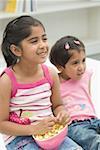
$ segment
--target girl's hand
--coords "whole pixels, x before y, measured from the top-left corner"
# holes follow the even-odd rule
[[[47,119],[40,120],[37,124],[33,125],[34,129],[35,129],[33,135],[42,134],[43,134],[51,130],[52,130],[52,128],[56,121],[56,117],[52,117],[54,116],[50,117],[52,116],[45,118]]]
[[[68,111],[62,110],[58,113],[57,117],[56,117],[58,122],[64,125],[69,123],[70,121],[70,117],[68,113],[66,112]]]

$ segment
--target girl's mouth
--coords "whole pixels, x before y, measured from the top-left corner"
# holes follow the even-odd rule
[[[47,55],[48,51],[40,52],[37,51],[36,54],[39,55]]]
[[[83,74],[83,72],[77,74],[78,76],[82,76]]]
[[[48,54],[47,52],[41,52],[43,53],[39,53],[38,56],[40,56],[42,58],[46,58]]]

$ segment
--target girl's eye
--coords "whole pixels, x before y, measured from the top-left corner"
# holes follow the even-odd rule
[[[39,42],[37,38],[36,40],[33,40],[29,42],[31,43],[38,43]],[[47,41],[47,38],[43,38],[42,41]]]
[[[47,41],[48,40],[46,36],[45,38],[44,36],[43,41]]]
[[[37,43],[39,41],[36,39],[32,40],[31,39],[30,43]]]
[[[33,41],[30,43],[36,43],[38,41]]]
[[[77,61],[73,62],[73,65],[80,63],[78,62],[80,61]]]
[[[84,62],[87,60],[84,58],[83,61]]]

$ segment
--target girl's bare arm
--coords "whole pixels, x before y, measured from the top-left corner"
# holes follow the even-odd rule
[[[55,116],[58,116],[59,118],[64,117],[64,118],[66,121],[68,123],[70,119],[69,115],[63,104],[61,97],[60,90],[60,84],[59,77],[57,73],[54,69],[50,68],[52,69],[50,69],[54,83],[53,81],[52,91],[52,95],[51,98],[53,111]]]

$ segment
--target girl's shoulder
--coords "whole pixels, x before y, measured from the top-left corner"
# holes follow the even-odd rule
[[[12,82],[16,83],[16,79],[12,69],[12,67],[8,67],[4,69],[0,75],[1,80],[5,80],[7,83],[7,81],[11,83],[12,85]]]
[[[56,74],[57,74],[57,71],[51,66],[49,66],[45,64],[42,65],[43,69],[45,69],[46,73],[50,73],[51,75]]]
[[[7,67],[0,75],[0,90],[1,88],[5,91],[4,92],[6,91],[6,93],[8,89],[11,89],[11,83],[12,85],[11,79],[10,79],[8,74],[6,73]]]
[[[50,79],[48,80],[52,80],[51,81],[53,85],[54,80],[58,75],[56,70],[51,66],[49,66],[45,64],[43,64],[42,67],[45,73],[45,76]]]
[[[15,76],[14,75],[11,67],[8,67],[4,69],[0,75],[1,78],[8,76],[6,77],[10,78],[10,80],[16,79],[15,78]]]

